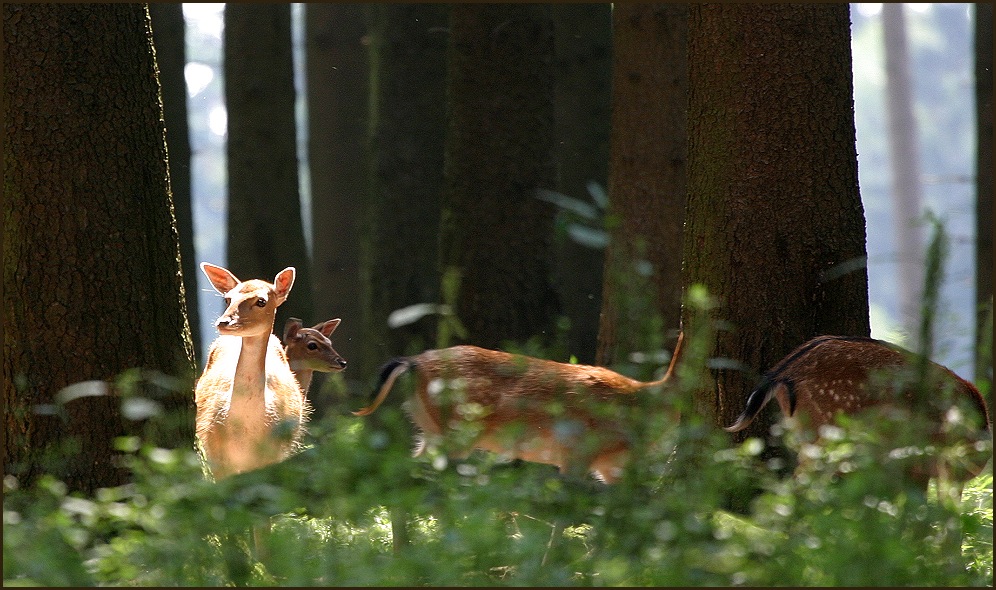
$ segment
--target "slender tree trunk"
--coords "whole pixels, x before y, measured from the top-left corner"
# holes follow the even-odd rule
[[[975,70],[976,92],[977,143],[976,178],[976,295],[977,319],[975,331],[976,353],[975,379],[992,381],[992,351],[991,347],[993,286],[993,233],[992,216],[993,208],[992,153],[993,135],[993,38],[992,4],[975,3]]]
[[[367,201],[367,151],[369,77],[367,24],[363,4],[309,3],[305,7],[308,113],[308,144],[311,187],[315,317],[309,323],[338,317],[344,320],[335,332],[335,347],[349,363],[350,369],[343,374],[351,389],[365,388],[362,353],[365,339],[362,296],[370,275],[361,268],[361,241],[364,235]],[[312,394],[317,415],[323,412],[328,403],[320,395]],[[313,391],[322,392],[320,377]]]
[[[189,391],[195,369],[180,272],[178,237],[171,202],[161,107],[148,12],[142,4],[4,4],[4,132],[4,400],[5,406],[4,473],[20,477],[23,483],[50,472],[76,491],[123,484],[129,476],[114,460],[113,439],[133,430],[121,417],[119,390],[108,382],[128,369],[150,369],[181,377],[185,384],[172,393],[145,386],[133,393],[163,396],[157,401],[178,419],[154,444],[193,448],[193,401]]]
[[[748,370],[713,369],[714,381],[697,395],[698,413],[723,426],[733,423],[760,372],[767,370],[794,347],[819,334],[869,335],[869,323],[863,210],[858,191],[848,5],[691,5],[689,21],[688,200],[684,241],[684,285],[703,284],[719,302],[717,317],[725,322],[711,356],[742,362]],[[772,421],[764,416],[737,437],[765,436]]]
[[[278,309],[275,325],[282,326],[288,317],[313,318],[310,263],[305,244],[299,192],[295,118],[295,101],[289,4],[254,5],[233,3],[226,5],[224,44],[225,93],[228,116],[228,137],[227,146],[229,191],[227,267],[242,280],[257,278],[272,280],[279,271],[288,266],[296,267],[295,286],[286,303]]]
[[[554,211],[551,205],[535,197],[537,189],[554,186],[553,142],[552,27],[547,4],[454,4],[450,9],[448,115],[441,237],[443,267],[453,266],[463,273],[456,311],[468,331],[468,342],[493,349],[507,340],[522,341],[537,334],[549,338],[559,305],[550,280],[550,243]]]
[[[180,245],[181,262],[188,320],[191,327],[195,356],[201,349],[200,323],[197,280],[198,266],[194,245],[193,212],[191,196],[191,179],[190,170],[191,152],[188,127],[187,104],[187,91],[184,71],[186,63],[185,40],[185,25],[181,3],[150,3],[149,10],[153,27],[154,44],[161,88],[167,140],[170,183]]]
[[[371,102],[375,110],[370,140],[371,250],[371,314],[367,331],[370,336],[370,363],[364,364],[363,373],[367,375],[392,356],[419,352],[435,344],[436,318],[427,317],[412,324],[391,329],[386,320],[392,311],[412,304],[437,302],[439,298],[438,244],[446,121],[446,50],[447,6],[439,4],[378,4],[373,7],[372,50],[372,67],[377,74]]]
[[[889,124],[890,166],[892,174],[891,196],[894,210],[897,265],[897,289],[900,324],[914,341],[919,332],[920,306],[924,275],[924,238],[919,219],[922,213],[923,192],[920,180],[919,149],[919,136],[913,110],[914,100],[905,23],[902,3],[884,3],[882,14],[882,20],[885,43],[886,88]],[[912,340],[908,344],[916,350],[918,344]]]
[[[618,4],[613,13],[614,54],[612,132],[609,190],[613,227],[608,251],[599,339],[599,365],[622,361],[629,352],[664,347],[664,329],[676,333],[680,325],[682,238],[686,197],[687,19],[687,4]]]
[[[551,6],[555,33],[556,73],[555,106],[556,159],[558,168],[557,190],[571,197],[591,202],[587,184],[595,182],[604,190],[607,185],[611,99],[612,45],[612,4],[590,4],[555,4]],[[565,316],[571,321],[567,333],[567,349],[583,364],[595,363],[603,281],[604,251],[586,246],[566,236],[558,241],[554,280]]]

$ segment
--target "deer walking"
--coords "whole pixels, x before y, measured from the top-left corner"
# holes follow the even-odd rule
[[[457,445],[450,455],[461,459],[477,448],[523,460],[557,466],[562,473],[579,474],[590,472],[605,483],[615,483],[621,476],[631,447],[622,410],[637,407],[639,393],[665,385],[672,377],[681,344],[680,338],[667,372],[662,379],[650,382],[637,381],[603,367],[568,364],[465,345],[426,351],[415,356],[393,359],[382,367],[374,401],[367,407],[352,413],[358,416],[369,415],[381,405],[399,376],[412,369],[417,375],[416,391],[407,404],[409,416],[421,432],[413,455],[423,454],[427,444],[443,440],[453,444],[453,431],[465,425],[477,430],[469,443]]]
[[[784,416],[798,416],[804,426],[818,433],[821,426],[833,423],[838,413],[854,414],[879,406],[898,403],[912,406],[914,392],[911,385],[901,386],[897,393],[895,384],[902,372],[913,370],[915,355],[898,347],[875,339],[859,337],[821,336],[802,344],[767,372],[748,398],[745,409],[732,425],[724,429],[731,433],[747,427],[771,399],[775,397]],[[929,434],[931,442],[946,444],[965,442],[969,448],[963,460],[956,465],[947,464],[932,456],[924,466],[914,467],[909,474],[912,480],[925,489],[930,477],[954,480],[960,485],[979,474],[992,453],[979,451],[976,442],[992,437],[987,405],[975,386],[937,363],[929,362],[927,374],[930,391],[936,396],[946,390],[950,392],[950,407],[941,407],[929,412],[933,429]],[[967,433],[963,428],[952,440],[948,422],[952,410],[971,421],[974,428]]]
[[[314,372],[340,372],[346,368],[347,362],[335,351],[329,338],[341,321],[339,318],[328,320],[309,328],[303,327],[303,321],[297,318],[289,318],[285,323],[283,340],[287,359],[291,370],[298,382],[303,396],[307,396]]]
[[[277,462],[289,456],[296,449],[309,409],[280,342],[272,333],[276,308],[286,300],[295,279],[295,268],[289,267],[277,274],[273,283],[257,279],[241,281],[227,269],[202,262],[201,268],[216,290],[225,297],[227,308],[215,324],[220,334],[211,346],[205,368],[194,389],[197,409],[196,435],[202,446],[211,471],[216,480]]]

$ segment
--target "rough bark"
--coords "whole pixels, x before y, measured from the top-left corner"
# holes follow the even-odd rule
[[[310,263],[305,244],[299,192],[295,118],[295,101],[289,4],[255,5],[232,3],[225,8],[224,53],[225,97],[228,116],[227,160],[228,164],[228,206],[227,267],[242,280],[259,278],[271,281],[284,267],[293,266],[297,271],[294,287],[287,301],[278,310],[275,325],[282,326],[288,317],[313,318]]]
[[[495,349],[506,340],[523,341],[536,334],[549,339],[552,323],[559,306],[550,279],[550,244],[554,207],[536,197],[536,189],[554,186],[553,146],[552,29],[548,6],[533,4],[457,4],[450,8],[448,119],[445,158],[441,252],[443,267],[454,266],[463,274],[456,311],[468,331],[467,342]]]
[[[184,70],[186,64],[185,37],[185,26],[181,3],[150,3],[149,10],[152,21],[154,42],[161,89],[166,132],[170,183],[180,245],[184,290],[186,295],[188,320],[191,327],[195,356],[201,348],[200,321],[197,284],[198,262],[195,255],[190,170],[191,152],[188,127],[187,102],[187,91]]]
[[[156,401],[165,413],[176,412],[175,428],[162,432],[157,445],[193,447],[191,385],[194,369],[179,263],[179,245],[170,196],[163,123],[148,11],[141,4],[4,4],[4,137],[4,400],[5,404],[4,471],[28,481],[48,472],[65,481],[70,489],[86,491],[122,484],[129,476],[114,460],[113,438],[135,431],[120,411],[123,388],[105,386],[128,369],[155,370],[182,378],[176,391],[159,391],[139,378],[137,394],[162,396]],[[85,396],[68,402],[65,396],[74,392]],[[62,388],[85,381],[92,381],[67,391]]]
[[[857,178],[848,5],[691,5],[689,20],[688,203],[686,214],[684,284],[703,284],[720,303],[716,319],[724,320],[726,328],[719,332],[712,356],[740,361],[748,370],[714,369],[712,381],[696,395],[697,411],[719,425],[731,425],[761,371],[765,371],[797,345],[818,334],[868,336],[869,326],[864,219]],[[771,422],[769,413],[736,437],[764,436]]]
[[[607,256],[599,339],[598,364],[620,362],[630,352],[668,346],[673,340],[665,341],[665,329],[675,334],[680,325],[682,237],[686,196],[687,21],[688,7],[684,4],[618,4],[613,14],[614,58],[611,157],[609,175],[610,212],[613,225]]]

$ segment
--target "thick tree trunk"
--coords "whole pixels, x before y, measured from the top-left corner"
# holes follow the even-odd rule
[[[556,73],[555,106],[556,113],[555,130],[556,136],[557,190],[573,198],[591,202],[587,184],[594,182],[603,188],[607,187],[611,101],[612,49],[612,4],[553,4],[552,11],[555,33]],[[554,280],[563,308],[563,313],[570,321],[567,336],[568,351],[584,364],[594,364],[601,306],[604,259],[604,250],[587,247],[566,235],[558,241]]]
[[[680,323],[682,239],[686,193],[687,24],[688,6],[684,4],[618,4],[613,13],[614,56],[611,158],[609,188],[610,208],[615,224],[607,254],[599,344],[598,363],[605,364],[622,361],[629,352],[670,346],[674,340],[665,341],[664,329],[676,333]]]
[[[506,340],[523,341],[537,334],[549,339],[558,305],[556,293],[550,283],[550,245],[554,207],[536,197],[536,189],[554,187],[552,54],[553,36],[548,6],[536,4],[455,4],[450,8],[449,80],[449,123],[446,139],[444,205],[441,227],[442,267],[454,266],[463,274],[456,311],[468,331],[468,342],[495,349]]]
[[[313,318],[310,263],[305,244],[299,192],[295,118],[295,101],[289,4],[255,5],[232,3],[225,8],[224,57],[225,93],[228,118],[228,235],[227,267],[242,280],[258,278],[271,281],[284,267],[293,266],[297,272],[294,287],[286,303],[278,309],[275,325],[282,326],[288,317]]]
[[[362,352],[368,335],[364,332],[362,299],[369,276],[361,267],[361,242],[364,238],[367,200],[367,151],[369,78],[367,25],[364,4],[310,3],[305,5],[306,77],[308,100],[308,146],[311,189],[315,318],[305,320],[308,325],[337,317],[343,319],[334,336],[336,349],[349,363],[350,368],[343,375],[351,389],[365,389]],[[318,378],[311,398],[319,415],[329,403],[321,395],[321,382]]]
[[[697,410],[718,425],[731,425],[760,373],[768,369],[793,348],[817,334],[869,335],[869,324],[863,207],[858,192],[848,5],[754,5],[692,5],[689,20],[688,202],[685,237],[685,286],[702,283],[719,302],[718,317],[726,322],[711,355],[744,363],[748,371],[714,369],[713,380],[696,398]],[[766,435],[771,419],[760,419],[736,438]]]
[[[371,310],[367,332],[370,338],[369,361],[361,369],[367,375],[392,356],[416,353],[435,345],[436,317],[427,317],[414,323],[391,329],[386,322],[391,311],[413,304],[438,302],[439,295],[438,245],[446,121],[446,48],[447,6],[438,4],[380,4],[372,7],[372,69],[377,72],[376,86],[371,89],[375,112],[370,141],[371,222],[370,277]]]
[[[991,347],[993,286],[992,280],[993,266],[993,233],[992,216],[993,208],[992,153],[993,133],[993,38],[992,4],[975,3],[975,70],[976,92],[977,148],[976,181],[976,294],[977,318],[975,331],[976,353],[975,375],[977,380],[992,380],[992,351]]]
[[[186,298],[188,320],[191,327],[195,356],[201,349],[200,321],[197,284],[198,268],[194,244],[193,216],[190,167],[191,156],[187,112],[187,90],[184,71],[186,63],[185,40],[185,25],[181,3],[150,3],[149,10],[152,21],[166,130],[170,183],[177,228],[179,235],[184,289]]]
[[[160,445],[193,447],[193,406],[190,388],[195,368],[180,273],[178,239],[170,198],[163,123],[148,13],[141,4],[5,4],[3,8],[5,132],[4,147],[4,400],[5,404],[4,471],[28,481],[47,471],[64,480],[70,489],[87,491],[123,483],[128,474],[114,462],[113,439],[131,430],[121,417],[119,391],[105,382],[132,368],[150,369],[181,377],[185,385],[158,400],[165,412],[177,412],[178,426],[154,442]],[[153,396],[153,387],[135,392]]]

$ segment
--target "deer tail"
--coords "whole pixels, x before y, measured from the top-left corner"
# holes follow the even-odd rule
[[[397,378],[415,365],[413,362],[406,358],[395,358],[383,365],[380,371],[380,375],[376,390],[377,394],[373,402],[368,406],[360,410],[352,412],[353,415],[360,416],[365,416],[370,414],[378,408],[387,396]]]
[[[732,425],[724,428],[728,432],[737,432],[744,429],[755,419],[757,415],[775,395],[776,387],[781,384],[788,385],[790,404],[794,412],[795,400],[795,395],[790,383],[777,380],[767,374],[748,396],[745,408]]]

